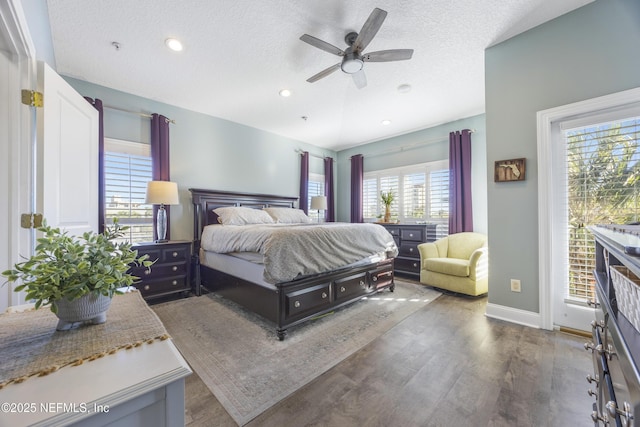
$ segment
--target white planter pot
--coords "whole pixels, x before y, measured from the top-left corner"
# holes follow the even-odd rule
[[[106,313],[111,303],[111,298],[107,296],[90,293],[72,301],[65,299],[54,302],[57,307],[57,311],[56,315],[59,319],[56,329],[60,331],[73,329],[86,322],[92,324],[100,324],[106,322]]]

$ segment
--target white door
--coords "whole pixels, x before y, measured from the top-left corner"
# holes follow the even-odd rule
[[[48,224],[58,226],[67,230],[72,234],[79,235],[87,231],[98,231],[98,111],[45,63],[38,63],[38,89],[43,93],[44,105],[42,109],[38,109],[38,159],[36,192],[37,196],[37,210],[42,213]]]

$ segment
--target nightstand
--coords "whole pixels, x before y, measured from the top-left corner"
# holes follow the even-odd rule
[[[436,240],[436,230],[437,224],[388,224],[384,223],[380,224],[388,230],[393,236],[398,248],[399,252],[398,256],[395,260],[394,272],[399,275],[409,277],[419,281],[420,275],[420,255],[417,246],[422,243],[427,242],[431,242]]]
[[[191,290],[191,241],[169,241],[161,243],[139,243],[134,245],[133,249],[137,250],[139,256],[147,254],[150,260],[156,261],[151,267],[150,271],[143,267],[132,267],[130,273],[140,278],[134,285],[141,293],[145,300],[181,292],[187,292]]]

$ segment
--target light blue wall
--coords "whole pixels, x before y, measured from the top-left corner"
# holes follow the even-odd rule
[[[536,115],[539,111],[640,86],[640,2],[636,0],[598,0],[590,4],[486,50],[485,59],[487,144],[488,220],[490,258],[489,303],[539,313],[537,148]],[[493,161],[522,157],[527,159],[527,181],[512,183],[494,183],[492,173]],[[510,291],[510,278],[521,279],[522,293],[514,293]]]
[[[483,233],[487,233],[486,170],[486,148],[485,115],[478,115],[422,130],[352,148],[338,152],[338,166],[337,177],[339,184],[337,191],[337,220],[349,222],[350,218],[350,157],[356,154],[362,154],[364,158],[364,168],[365,172],[423,163],[445,159],[449,159],[449,132],[466,129],[473,129],[472,140],[472,190],[474,230]]]
[[[307,150],[311,153],[336,157],[336,153],[260,130],[159,102],[114,90],[75,79],[64,77],[81,95],[101,99],[105,105],[147,114],[159,113],[176,121],[170,128],[170,164],[171,180],[179,183],[180,205],[171,207],[171,238],[176,239],[191,239],[193,226],[189,188],[198,188],[294,196],[299,194],[300,158],[295,149]],[[105,108],[105,137],[144,142],[149,142],[150,119],[133,114]],[[310,172],[322,173],[322,159],[311,158],[310,163]]]

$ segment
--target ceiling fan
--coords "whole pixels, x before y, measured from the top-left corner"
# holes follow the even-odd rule
[[[349,47],[343,50],[329,43],[307,34],[300,36],[301,40],[315,47],[343,58],[341,62],[335,64],[307,79],[311,84],[329,75],[338,69],[352,76],[355,84],[360,89],[366,86],[367,82],[363,68],[364,62],[388,62],[412,59],[413,49],[399,49],[385,50],[367,53],[362,52],[369,44],[377,33],[387,16],[387,12],[376,7],[370,15],[359,33],[349,32],[344,39]]]

